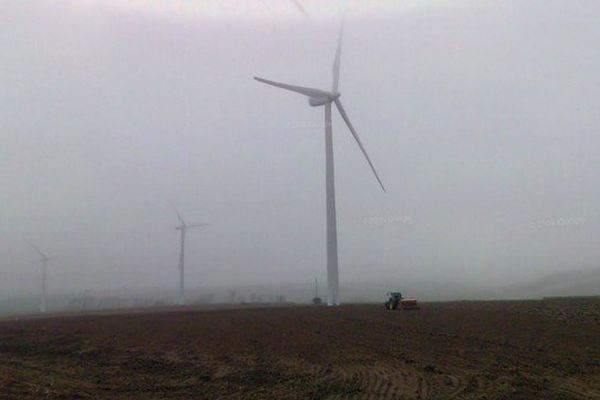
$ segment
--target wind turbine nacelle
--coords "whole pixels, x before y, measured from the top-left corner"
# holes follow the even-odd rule
[[[308,101],[310,106],[314,107],[318,106],[322,106],[331,102],[332,102],[332,98],[325,96],[321,97],[309,97]]]

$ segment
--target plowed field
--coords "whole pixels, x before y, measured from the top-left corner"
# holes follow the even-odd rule
[[[209,310],[158,310],[152,312],[106,315],[68,316],[0,321],[0,398],[31,399],[600,399],[600,299],[573,299],[536,301],[431,303],[422,305],[421,311],[385,311],[382,305],[351,305],[335,308],[303,306],[299,307]]]

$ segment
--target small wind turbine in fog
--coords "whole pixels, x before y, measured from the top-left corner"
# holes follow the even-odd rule
[[[191,224],[187,225],[179,213],[176,209],[175,211],[180,222],[180,225],[176,226],[175,229],[181,232],[180,252],[179,263],[180,278],[179,299],[179,305],[185,305],[184,290],[184,263],[185,241],[187,231],[194,228],[209,225],[203,223]]]
[[[308,18],[308,14],[303,6],[299,0],[291,0],[291,1],[297,9],[301,13],[306,17]]]
[[[326,189],[327,243],[327,265],[328,305],[340,305],[337,242],[337,230],[335,200],[334,169],[332,132],[332,103],[334,103],[358,145],[376,178],[385,193],[385,189],[369,157],[340,100],[339,83],[339,76],[343,29],[344,25],[342,21],[333,66],[333,85],[330,91],[286,84],[255,77],[257,81],[304,95],[308,97],[309,106],[324,106],[325,116],[325,139],[326,161]]]
[[[308,17],[308,14],[302,5],[299,0],[292,0],[292,1],[299,11],[306,17]]]
[[[46,298],[47,293],[46,289],[47,271],[48,262],[53,258],[49,257],[44,253],[36,246],[30,243],[33,249],[37,252],[40,257],[40,260],[42,264],[42,290],[40,306],[40,312],[45,314],[47,305]]]

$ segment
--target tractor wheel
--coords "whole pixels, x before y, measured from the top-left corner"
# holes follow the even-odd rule
[[[392,306],[390,302],[388,301],[389,302],[385,302],[384,306],[386,310],[391,310],[392,308]]]

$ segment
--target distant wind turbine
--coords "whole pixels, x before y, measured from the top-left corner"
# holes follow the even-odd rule
[[[299,11],[304,15],[304,17],[308,18],[309,16],[306,10],[299,0],[291,0],[291,1],[298,10]],[[265,3],[264,0],[263,3]],[[264,5],[267,6],[267,4]]]
[[[302,5],[299,0],[292,0],[292,1],[294,4],[302,14],[306,17],[308,17],[308,14]]]
[[[40,256],[40,260],[42,264],[42,290],[40,306],[40,313],[46,313],[47,303],[46,297],[47,295],[46,285],[47,275],[47,269],[48,263],[53,257],[49,257],[44,253],[36,246],[30,243],[32,247],[38,254]]]
[[[180,225],[176,226],[175,229],[181,232],[180,252],[179,263],[180,278],[179,299],[179,305],[185,305],[184,288],[184,264],[185,242],[186,234],[189,229],[191,229],[202,226],[207,226],[208,224],[203,223],[191,224],[187,225],[179,213],[176,209],[175,211],[180,222]]]
[[[340,100],[339,83],[340,61],[344,24],[342,20],[338,42],[333,64],[333,85],[330,91],[298,86],[277,82],[255,77],[257,81],[307,96],[311,107],[324,106],[325,114],[325,139],[326,161],[326,189],[327,263],[328,305],[340,305],[337,241],[337,231],[335,197],[332,126],[332,104],[333,102],[357,143],[371,169],[384,192],[385,189],[369,157]]]

